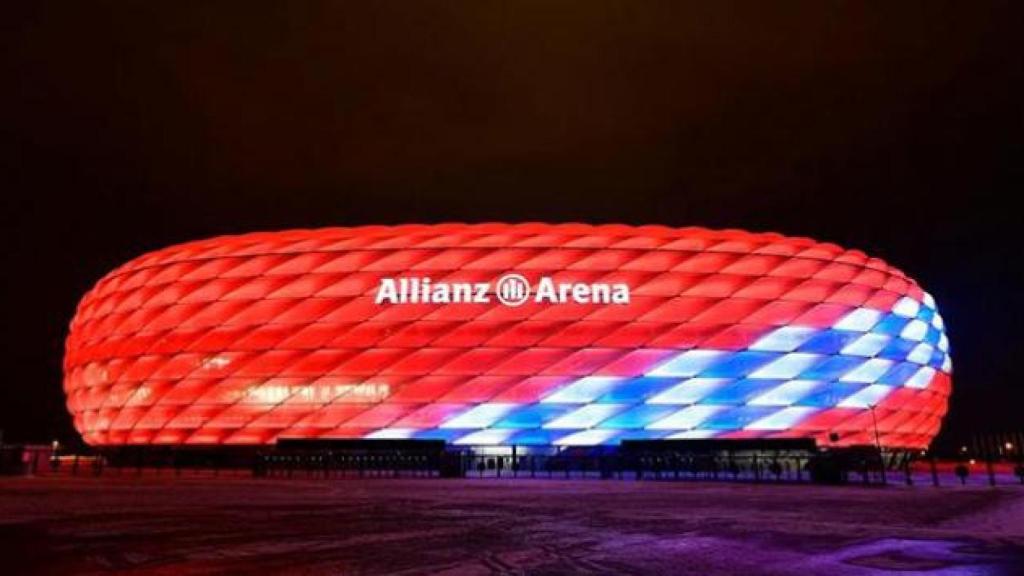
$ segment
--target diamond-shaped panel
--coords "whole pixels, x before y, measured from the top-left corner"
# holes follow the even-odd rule
[[[949,342],[933,299],[902,272],[864,254],[804,238],[693,228],[488,223],[360,227],[259,233],[202,240],[142,255],[105,276],[80,302],[66,345],[64,386],[76,427],[90,444],[261,444],[284,438],[440,438],[460,445],[511,444],[576,445],[615,444],[624,438],[810,438],[841,446],[874,441],[865,434],[874,410],[881,442],[890,446],[924,448],[938,431],[950,390]],[[629,303],[535,302],[510,307],[497,300],[493,283],[509,272],[521,274],[535,287],[543,276],[560,283],[627,284]],[[393,304],[376,300],[384,277],[489,284],[486,302]]]

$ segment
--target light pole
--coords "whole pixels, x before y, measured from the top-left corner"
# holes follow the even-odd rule
[[[875,410],[875,405],[869,405],[868,407],[871,413],[872,417],[874,431],[875,443],[879,454],[881,466],[881,473],[883,485],[887,485],[886,466],[879,435]]]

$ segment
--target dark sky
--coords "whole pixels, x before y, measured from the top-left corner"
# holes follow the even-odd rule
[[[6,6],[0,22],[0,176],[3,242],[3,302],[0,422],[8,440],[40,440],[73,434],[63,404],[60,366],[66,327],[78,299],[103,273],[144,251],[204,236],[262,229],[379,223],[500,220],[590,221],[731,227],[805,235],[867,251],[902,268],[935,296],[950,328],[955,390],[946,433],[1024,428],[1024,387],[1019,376],[1024,344],[1024,275],[1021,209],[1009,200],[1024,191],[1024,21],[1018,3],[805,3],[685,4],[681,2],[265,3],[100,2],[48,3],[25,1]]]

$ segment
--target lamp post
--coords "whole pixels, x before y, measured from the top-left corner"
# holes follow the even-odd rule
[[[881,467],[881,474],[883,485],[887,485],[886,466],[877,425],[877,420],[875,412],[875,405],[869,405],[868,407],[871,413],[872,417],[874,432],[875,443],[879,454]]]

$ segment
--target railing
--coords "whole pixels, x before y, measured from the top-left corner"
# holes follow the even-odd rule
[[[220,465],[215,460],[203,466],[177,459],[110,462],[102,456],[64,456],[30,463],[27,474],[46,476],[158,476],[177,477],[222,476],[268,478],[417,478],[460,477],[472,479],[591,479],[649,481],[718,481],[764,483],[804,483],[831,479],[814,468],[821,463],[811,455],[738,455],[723,457],[695,454],[644,454],[629,456],[618,454],[588,456],[551,454],[510,456],[483,455],[466,452],[438,455],[366,454],[356,455],[325,452],[304,454],[259,454],[248,466]],[[1024,486],[1024,464],[1004,461],[959,461],[889,457],[883,473],[879,460],[848,461],[831,480],[842,484],[929,486]]]

